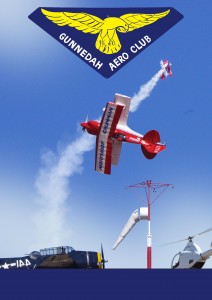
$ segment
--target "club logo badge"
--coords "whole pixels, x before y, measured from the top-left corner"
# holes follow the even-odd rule
[[[184,17],[173,8],[123,8],[119,9],[115,8],[39,8],[29,16],[30,19],[51,35],[62,44],[106,78],[109,78],[140,53],[158,38],[172,27]]]

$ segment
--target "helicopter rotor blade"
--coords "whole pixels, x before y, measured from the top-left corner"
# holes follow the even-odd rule
[[[192,238],[196,236],[198,236],[208,232],[212,230],[212,227],[208,229],[193,236]]]
[[[184,238],[186,239],[182,239],[177,241],[167,243],[160,245],[161,247],[164,246],[177,243],[184,241],[187,241],[188,239],[189,238]]]
[[[212,230],[212,227],[199,233],[192,236],[190,236],[187,238],[172,242],[160,245],[160,246],[164,246],[177,243],[183,241],[188,241],[186,240],[192,241],[193,238],[197,236],[201,235],[208,232]]]

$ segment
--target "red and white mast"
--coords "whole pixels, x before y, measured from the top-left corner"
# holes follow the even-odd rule
[[[147,269],[151,269],[152,261],[152,240],[150,226],[150,191],[151,181],[147,181],[146,183],[148,188],[148,193],[147,197],[148,205],[148,225],[147,242]]]
[[[148,181],[128,186],[126,187],[129,188],[143,188],[147,189],[147,194],[148,214],[148,219],[147,217],[148,224],[147,243],[147,269],[151,269],[152,267],[152,246],[151,225],[150,220],[151,222],[151,206],[152,204],[165,190],[167,188],[170,186],[174,187],[173,186],[172,184],[156,183],[154,183],[150,180],[146,180]],[[159,195],[152,201],[151,200],[151,190],[152,188],[154,192],[159,188],[163,188],[163,189]]]

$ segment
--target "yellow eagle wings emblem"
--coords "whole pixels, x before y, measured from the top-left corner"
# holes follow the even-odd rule
[[[121,48],[121,43],[118,36],[117,31],[122,33],[126,33],[145,26],[149,25],[166,16],[170,11],[170,10],[165,11],[160,13],[152,14],[137,14],[128,13],[130,14],[125,14],[119,17],[108,17],[103,20],[96,16],[89,14],[81,12],[79,13],[75,12],[54,12],[41,9],[42,13],[51,21],[59,26],[69,26],[86,33],[94,34],[98,34],[96,41],[95,46],[99,51],[105,54],[113,54],[118,52]]]

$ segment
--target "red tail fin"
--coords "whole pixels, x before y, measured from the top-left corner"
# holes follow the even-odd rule
[[[147,159],[153,159],[158,153],[166,148],[166,146],[161,144],[157,144],[160,142],[160,136],[159,132],[155,130],[151,130],[145,134],[142,140],[141,147],[141,149],[144,155]]]
[[[148,132],[144,135],[143,140],[146,140],[144,141],[152,143],[156,143],[160,142],[160,136],[159,132],[155,130],[152,130]]]

